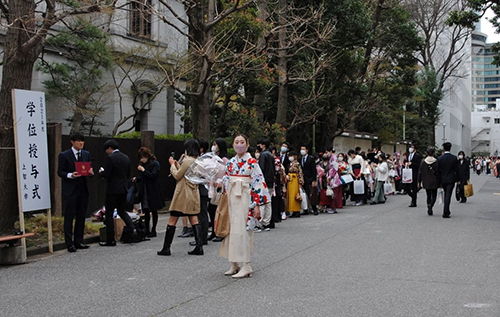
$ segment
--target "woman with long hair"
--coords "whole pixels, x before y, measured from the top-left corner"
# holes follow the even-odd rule
[[[250,265],[250,258],[253,251],[253,232],[251,222],[260,219],[260,206],[270,202],[270,196],[262,172],[256,159],[251,156],[248,152],[249,143],[248,138],[244,135],[240,134],[234,138],[233,145],[236,155],[228,161],[224,181],[224,186],[227,193],[230,221],[230,230],[229,234],[223,241],[221,246],[220,255],[228,259],[231,263],[230,269],[224,274],[235,278],[252,277],[253,271]],[[240,268],[239,262],[244,263]]]
[[[141,147],[138,152],[138,155],[140,162],[137,168],[141,174],[137,177],[134,180],[142,185],[141,198],[141,206],[145,216],[144,217],[147,237],[156,237],[156,228],[158,221],[158,210],[165,206],[164,200],[158,178],[159,177],[160,165],[155,156],[148,147]],[[152,216],[152,227],[150,231],[150,213]]]
[[[227,144],[225,140],[221,138],[218,138],[213,141],[211,148],[211,151],[214,153],[224,161],[224,163],[227,163],[228,159]],[[224,238],[216,236],[215,231],[215,224],[214,220],[216,215],[217,205],[212,205],[214,204],[209,203],[208,210],[211,221],[210,222],[212,231],[208,239],[210,241],[217,242],[221,242]]]
[[[170,214],[164,242],[162,250],[157,252],[158,255],[167,256],[171,255],[170,247],[174,236],[177,222],[180,217],[188,217],[194,232],[196,243],[196,248],[187,253],[191,255],[203,255],[203,251],[202,230],[201,226],[198,222],[198,214],[200,211],[200,198],[198,186],[188,181],[184,176],[187,170],[200,154],[200,146],[197,140],[191,139],[184,143],[185,152],[181,157],[178,162],[172,157],[169,158],[170,168],[170,172],[177,182],[170,208]]]

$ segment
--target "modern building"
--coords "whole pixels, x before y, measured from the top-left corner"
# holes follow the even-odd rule
[[[472,89],[471,102],[472,106],[471,113],[471,152],[485,152],[497,157],[500,146],[500,67],[492,64],[495,54],[492,50],[492,44],[487,43],[487,35],[480,32],[480,24],[473,33],[472,38],[472,68],[471,79]]]

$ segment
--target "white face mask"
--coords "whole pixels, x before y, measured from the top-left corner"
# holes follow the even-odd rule
[[[303,157],[304,156],[307,154],[306,150],[301,150],[300,153]]]
[[[289,161],[292,162],[294,161],[294,157],[289,157]]]
[[[458,158],[461,160],[464,158],[463,155],[459,155]]]
[[[281,147],[281,151],[282,153],[286,153],[288,150],[288,148],[286,147]]]
[[[211,151],[215,153],[217,150],[216,146],[212,146],[211,149]]]
[[[337,161],[338,159],[338,162],[342,162],[343,161],[343,157],[338,157]]]
[[[409,153],[413,153],[414,151],[414,149],[410,147],[409,149]]]

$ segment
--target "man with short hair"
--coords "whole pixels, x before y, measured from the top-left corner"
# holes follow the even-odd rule
[[[285,170],[285,174],[288,175],[289,170],[290,166],[290,161],[288,157],[288,153],[290,149],[290,146],[288,142],[282,142],[280,152],[280,160]]]
[[[88,249],[88,245],[83,244],[85,221],[85,215],[88,205],[89,192],[87,182],[87,176],[79,174],[76,170],[76,162],[91,162],[91,153],[83,149],[85,140],[82,134],[77,132],[70,135],[70,140],[73,147],[59,154],[58,159],[58,175],[62,180],[63,209],[64,211],[64,229],[65,241],[68,252],[76,252],[77,249]],[[91,178],[94,174],[92,166],[87,173]],[[73,230],[73,221],[75,218],[74,233]]]
[[[417,151],[415,144],[411,144],[410,149],[409,147],[408,162],[406,163],[406,167],[412,169],[412,182],[408,186],[408,194],[411,198],[411,202],[409,207],[417,207],[418,178],[419,170],[421,162],[421,157]]]
[[[308,199],[308,209],[303,211],[303,215],[309,214],[309,208],[313,208],[314,215],[318,215],[318,212],[316,204],[317,198],[317,193],[315,192],[317,188],[317,183],[316,181],[317,177],[317,173],[315,159],[308,154],[309,148],[307,145],[302,145],[300,149],[301,158],[300,161],[303,173],[304,181],[304,189],[307,195]]]
[[[460,178],[460,174],[458,160],[456,156],[450,153],[451,148],[452,146],[450,142],[444,142],[443,147],[444,152],[438,159],[438,168],[440,175],[441,184],[444,191],[444,199],[443,214],[443,218],[450,218],[451,213],[450,210],[450,205],[454,187],[456,182],[459,182]]]
[[[127,227],[131,228],[136,235],[137,233],[134,225],[126,210],[127,185],[130,178],[130,160],[128,156],[119,151],[119,144],[115,139],[110,139],[105,142],[103,147],[108,156],[105,164],[105,168],[100,167],[99,175],[107,180],[106,197],[105,203],[106,215],[105,221],[107,238],[106,242],[100,242],[100,246],[116,246],[113,214],[116,208],[118,214],[125,223]]]
[[[264,177],[270,196],[272,197],[274,193],[274,174],[275,170],[274,161],[274,157],[269,150],[270,142],[267,138],[262,138],[257,141],[257,150],[260,154],[258,161]],[[270,231],[271,227],[272,209],[271,199],[265,205],[261,206],[261,225],[265,231]]]

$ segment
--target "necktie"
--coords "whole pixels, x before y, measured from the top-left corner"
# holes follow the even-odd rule
[[[302,160],[302,166],[304,166],[305,165],[306,157],[304,156]]]
[[[81,151],[77,152],[77,161],[79,162],[83,161],[81,159],[81,152],[79,152]]]

